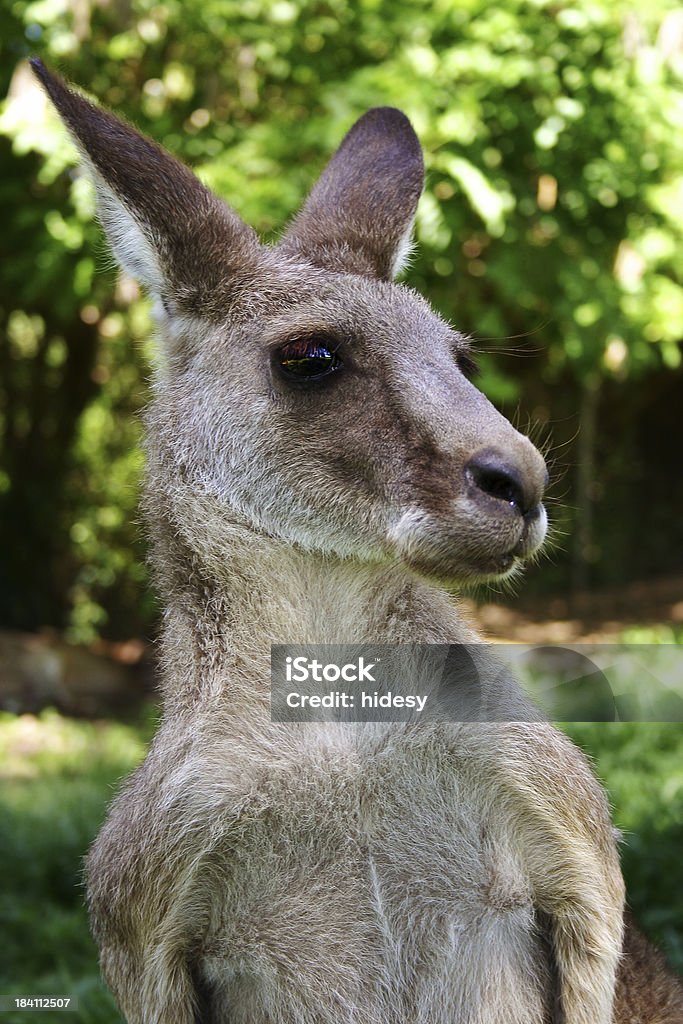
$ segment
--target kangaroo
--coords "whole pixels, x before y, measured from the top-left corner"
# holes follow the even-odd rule
[[[506,723],[281,724],[269,716],[271,643],[466,643],[478,638],[449,594],[458,583],[507,575],[541,546],[546,529],[544,460],[469,381],[469,343],[409,288],[393,283],[407,251],[424,172],[420,145],[407,118],[395,108],[373,108],[355,123],[281,240],[270,248],[170,154],[76,93],[36,60],[33,67],[72,134],[95,183],[99,215],[120,264],[150,291],[162,352],[146,417],[147,478],[144,501],[158,586],[165,604],[161,652],[162,723],[146,759],[118,795],[87,859],[88,902],[104,976],[131,1024],[611,1024],[616,1001],[620,1021],[681,1022],[672,986],[633,995],[628,966],[621,966],[625,893],[606,797],[580,750],[539,717],[512,680],[501,682],[493,703],[512,712]]]

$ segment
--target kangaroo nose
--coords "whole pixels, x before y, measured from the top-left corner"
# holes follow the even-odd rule
[[[543,478],[536,472],[529,472],[496,449],[485,449],[478,452],[470,459],[465,468],[466,476],[477,491],[481,492],[491,498],[506,502],[517,510],[524,516],[532,518],[536,514],[547,482],[548,473],[544,469]]]

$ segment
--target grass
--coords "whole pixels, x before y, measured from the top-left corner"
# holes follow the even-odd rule
[[[77,1020],[86,1024],[113,1024],[122,1020],[111,996],[100,980],[95,946],[89,934],[83,901],[82,858],[100,825],[117,781],[131,770],[143,756],[150,729],[148,722],[133,726],[111,722],[93,723],[71,721],[50,710],[37,717],[0,715],[0,877],[6,882],[0,893],[0,918],[3,922],[0,961],[0,995],[67,995],[78,999],[78,1013],[41,1012],[41,1019]],[[33,1011],[11,1011],[1,1016],[9,1024],[26,1024],[37,1019]]]
[[[73,1014],[43,1012],[41,1019],[77,1020],[81,1024],[122,1024],[113,1000],[99,979],[95,947],[89,935],[83,901],[82,858],[103,819],[107,804],[119,780],[140,761],[153,730],[151,714],[139,724],[75,722],[48,710],[37,717],[0,715],[0,876],[6,884],[0,895],[0,918],[3,922],[0,958],[0,995],[53,994],[77,996],[80,1008]],[[645,930],[663,946],[673,964],[683,970],[683,887],[680,883],[680,853],[683,846],[683,725],[600,723],[567,726],[570,736],[593,756],[598,773],[609,786],[617,824],[624,830],[623,859],[630,900]],[[36,1018],[31,1011],[12,1011],[1,1018],[9,1024],[31,1024]]]

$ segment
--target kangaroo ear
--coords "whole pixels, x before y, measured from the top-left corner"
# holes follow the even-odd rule
[[[233,280],[256,263],[260,247],[256,234],[225,204],[206,189],[186,166],[122,121],[76,94],[57,76],[49,72],[39,60],[31,60],[32,67],[73,136],[95,183],[99,216],[120,265],[165,303],[166,308],[210,316],[210,296],[221,293],[224,300]]]
[[[315,264],[329,269],[363,274],[389,280],[399,272],[403,259],[409,250],[413,219],[424,182],[424,168],[421,147],[410,122],[401,111],[387,106],[370,110],[352,127],[315,186],[303,208],[291,225],[281,244],[284,250],[302,254]]]

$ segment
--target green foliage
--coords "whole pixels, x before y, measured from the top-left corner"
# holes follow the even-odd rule
[[[582,0],[578,3],[460,0],[206,0],[200,3],[67,4],[16,0],[0,12],[1,74],[11,89],[1,120],[6,252],[0,284],[0,313],[7,335],[0,351],[0,512],[4,535],[14,538],[0,592],[0,621],[24,627],[54,623],[81,640],[149,628],[154,602],[138,607],[144,573],[134,511],[141,464],[135,415],[146,393],[142,339],[149,333],[145,307],[128,281],[116,290],[114,274],[102,270],[102,244],[92,218],[92,195],[85,181],[72,175],[75,154],[21,60],[33,51],[193,165],[204,180],[269,237],[294,210],[344,130],[369,106],[387,103],[405,108],[425,144],[428,178],[416,225],[420,246],[410,277],[458,327],[485,341],[529,336],[542,354],[529,366],[501,368],[484,352],[482,384],[494,399],[513,407],[520,399],[540,423],[573,415],[567,434],[574,434],[582,391],[614,378],[623,386],[645,371],[680,365],[683,195],[679,178],[683,121],[680,51],[674,46],[680,12],[673,0],[655,0],[638,10],[624,0]],[[613,576],[622,571],[639,522],[621,505],[622,529],[609,532],[613,505],[598,520]],[[651,559],[669,569],[665,544],[655,542]],[[630,454],[612,467],[619,480],[627,479]],[[579,557],[595,557],[596,545],[586,539]],[[600,500],[582,492],[578,503]],[[611,435],[605,460],[615,451]]]

